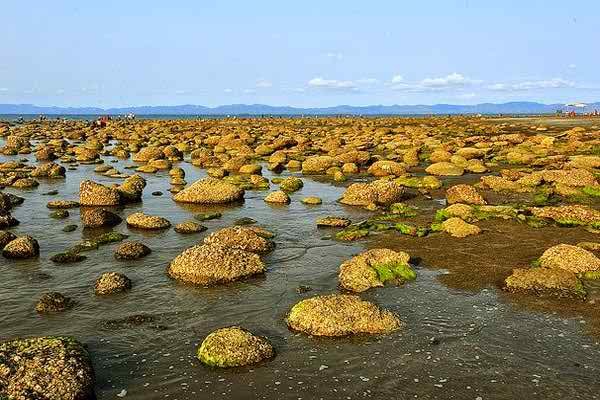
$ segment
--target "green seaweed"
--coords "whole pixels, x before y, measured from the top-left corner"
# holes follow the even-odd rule
[[[397,280],[402,282],[407,281],[411,281],[416,279],[416,274],[414,270],[409,266],[411,265],[395,262],[387,262],[389,263],[384,263],[373,265],[373,267],[377,273],[379,280],[384,283],[388,281]]]
[[[194,219],[201,221],[205,221],[210,220],[217,219],[222,217],[222,214],[218,212],[213,212],[211,213],[203,213],[194,215]]]
[[[394,225],[394,229],[401,233],[405,235],[414,236],[418,235],[417,234],[417,228],[414,226],[402,223],[398,223]]]
[[[583,193],[589,196],[594,197],[600,197],[600,186],[585,186],[582,190]]]
[[[432,223],[430,227],[431,232],[438,232],[443,231],[443,228],[442,223]]]
[[[336,239],[344,241],[351,241],[355,240],[360,239],[369,235],[369,229],[356,227],[352,227],[343,230],[335,234]]]
[[[600,271],[588,271],[584,273],[583,273],[581,277],[585,280],[600,280]]]
[[[437,210],[433,218],[434,222],[442,222],[451,217],[445,209],[439,209],[441,210]]]
[[[389,208],[390,212],[394,215],[406,217],[413,217],[417,215],[416,208],[414,207],[409,206],[404,203],[393,203]]]

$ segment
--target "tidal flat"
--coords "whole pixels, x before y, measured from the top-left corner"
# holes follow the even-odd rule
[[[0,310],[0,398],[105,399],[193,399],[203,397],[230,399],[372,399],[409,398],[500,399],[522,397],[545,399],[600,398],[600,120],[592,118],[409,117],[238,118],[167,120],[110,120],[103,128],[84,120],[0,121]]]

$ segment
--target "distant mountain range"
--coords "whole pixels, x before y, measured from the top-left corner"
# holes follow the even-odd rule
[[[435,114],[547,114],[569,109],[563,104],[545,104],[534,102],[510,102],[501,104],[487,103],[472,105],[455,105],[447,104],[425,105],[392,105],[352,106],[344,105],[321,108],[300,108],[284,106],[273,106],[258,104],[237,104],[209,107],[194,105],[160,106],[146,106],[115,108],[38,106],[30,104],[0,104],[0,114],[33,115],[43,114],[48,115],[121,115],[131,113],[138,115],[281,115],[412,115]],[[588,104],[586,110],[600,109],[600,102]]]

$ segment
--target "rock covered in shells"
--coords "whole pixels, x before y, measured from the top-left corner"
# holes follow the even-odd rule
[[[15,238],[3,247],[2,254],[5,258],[14,259],[22,259],[31,258],[39,256],[39,245],[36,239],[30,236],[26,235],[22,236]]]
[[[381,309],[373,303],[365,301],[354,295],[333,294],[331,295],[317,296],[303,300],[293,306],[287,316],[286,320],[289,328],[311,335],[320,336],[330,336],[334,337],[358,334],[378,334],[389,333],[400,328],[402,324],[398,317],[390,311]]]
[[[128,277],[123,274],[116,272],[106,272],[101,275],[96,281],[94,286],[94,290],[96,295],[106,295],[118,293],[126,291],[131,289],[132,285],[131,281]]]
[[[172,278],[186,282],[204,286],[227,283],[235,281],[265,272],[265,265],[257,254],[234,248],[225,247],[217,244],[205,244],[194,246],[185,250],[172,261],[167,270],[167,274]]]
[[[239,188],[235,185],[215,178],[207,177],[192,184],[175,195],[173,199],[178,202],[202,204],[217,204],[234,202],[243,199],[244,195],[244,190]]]
[[[115,188],[111,188],[89,180],[85,180],[80,183],[80,198],[79,203],[83,206],[116,206],[120,204],[121,198],[119,191]]]
[[[147,246],[140,242],[136,241],[123,241],[115,250],[114,255],[116,259],[121,260],[135,260],[146,256],[151,253],[151,249]]]
[[[260,228],[248,226],[234,226],[221,229],[211,234],[204,239],[204,243],[209,244],[216,245],[233,249],[238,249],[260,254],[266,253],[272,251],[274,247],[274,243],[269,238],[271,233]]]
[[[69,337],[53,337],[50,336],[11,340],[0,344],[0,397],[7,396],[8,399],[90,400],[94,398],[94,374],[88,353],[80,343]]]
[[[171,223],[167,219],[157,216],[147,215],[142,212],[138,212],[129,215],[126,220],[128,226],[140,229],[148,229],[152,230],[157,229],[165,229],[170,227]]]

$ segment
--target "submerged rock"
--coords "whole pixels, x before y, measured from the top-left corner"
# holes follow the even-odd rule
[[[115,249],[114,256],[117,260],[135,260],[146,256],[151,253],[151,249],[142,243],[135,241],[124,241]]]
[[[302,203],[308,205],[318,205],[322,204],[322,199],[318,197],[314,196],[310,196],[302,199]]]
[[[101,275],[96,281],[94,286],[95,294],[98,295],[106,295],[123,292],[131,289],[132,285],[131,281],[128,277],[123,274],[116,272],[106,272]]]
[[[175,231],[176,232],[182,234],[189,234],[202,232],[208,229],[207,228],[207,227],[197,223],[193,221],[186,221],[175,225],[174,229]]]
[[[327,216],[328,217],[324,217],[317,219],[316,223],[318,227],[343,227],[341,228],[347,227],[351,224],[351,220],[347,218],[343,217]]]
[[[35,310],[39,313],[43,313],[58,312],[64,311],[72,307],[74,303],[72,299],[58,292],[50,292],[42,295],[40,299],[36,304]]]
[[[344,336],[356,334],[378,334],[389,333],[400,328],[402,324],[398,317],[390,311],[381,309],[371,302],[365,301],[354,295],[334,294],[330,295],[318,296],[303,300],[294,305],[287,316],[288,328],[308,334],[318,336]]]
[[[47,208],[52,209],[66,209],[75,208],[80,206],[79,202],[66,200],[52,200],[54,201],[49,201],[47,204]]]
[[[382,287],[386,281],[394,281],[398,283],[416,279],[416,274],[409,265],[410,256],[404,252],[397,252],[387,249],[373,249],[362,253],[341,264],[339,272],[339,276],[340,286],[347,290],[355,292],[362,292],[374,287]]]
[[[526,269],[518,268],[513,270],[513,274],[506,278],[504,289],[510,292],[527,292],[539,295],[549,295],[563,297],[585,297],[586,293],[581,282],[574,273],[563,269],[535,268]]]
[[[192,184],[175,195],[173,198],[176,202],[204,204],[212,204],[229,203],[243,199],[244,195],[244,190],[239,188],[235,185],[215,178],[207,177]]]
[[[95,398],[93,391],[94,387],[94,374],[88,353],[80,343],[70,337],[36,337],[38,338],[17,339],[6,342],[0,344],[0,397],[7,396],[8,399],[23,400],[27,399],[70,400],[91,400]]]
[[[175,279],[199,285],[211,285],[231,282],[265,272],[265,265],[257,254],[235,248],[224,247],[217,244],[206,244],[194,246],[185,250],[172,261],[167,270],[167,274],[171,277]]]
[[[219,329],[209,334],[203,341],[198,350],[198,358],[206,365],[223,368],[243,366],[257,363],[263,360],[268,359],[273,357],[275,353],[273,347],[266,338],[253,335],[251,332],[239,327],[233,326]]]

